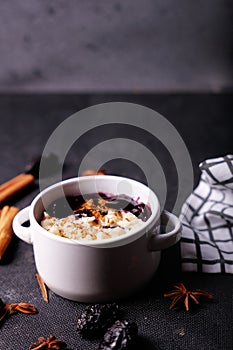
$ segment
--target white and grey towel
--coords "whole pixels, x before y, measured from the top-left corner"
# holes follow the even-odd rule
[[[180,217],[183,225],[183,231],[181,241],[181,249],[182,267],[183,271],[193,271],[211,273],[233,273],[233,155],[228,155],[223,157],[206,160],[199,165],[202,172],[199,184],[183,205]]]

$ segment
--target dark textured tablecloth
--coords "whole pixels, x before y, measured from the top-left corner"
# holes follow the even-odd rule
[[[164,115],[178,130],[185,142],[191,155],[195,172],[195,184],[199,176],[198,163],[207,158],[232,153],[232,95],[145,95],[141,94],[119,95],[90,95],[50,95],[30,96],[0,95],[0,139],[1,183],[23,171],[25,163],[33,156],[40,153],[53,130],[66,118],[78,110],[98,103],[114,101],[125,101],[141,104],[152,108]],[[138,348],[171,350],[175,349],[196,350],[233,350],[232,333],[232,311],[233,275],[185,273],[181,272],[179,256],[179,244],[163,252],[160,267],[151,284],[139,293],[119,302],[125,318],[137,322],[139,330]],[[98,341],[83,340],[76,332],[77,317],[84,308],[83,304],[63,299],[50,291],[48,305],[43,300],[35,278],[36,269],[34,263],[32,246],[25,243],[14,237],[12,243],[0,265],[0,296],[4,301],[13,303],[21,301],[33,303],[40,312],[36,315],[17,314],[8,319],[0,330],[0,350],[25,350],[40,336],[48,337],[51,333],[66,342],[69,349],[97,349]],[[169,309],[170,301],[163,298],[163,293],[171,290],[175,282],[184,282],[189,289],[203,289],[214,295],[214,302],[204,303],[199,307],[189,311]],[[88,149],[106,137],[107,129],[100,134],[95,132],[86,140],[84,136],[71,151],[64,172],[64,178],[77,175],[77,166]],[[134,165],[122,160],[107,163],[105,167],[107,172],[132,177],[138,180],[144,181],[142,172]],[[158,154],[168,176],[168,194],[166,208],[171,210],[175,196],[175,173],[165,161],[165,151],[161,149]],[[36,184],[28,193],[14,198],[9,203],[22,208],[28,205],[39,191]]]

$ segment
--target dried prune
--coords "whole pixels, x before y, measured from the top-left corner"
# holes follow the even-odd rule
[[[103,339],[99,346],[98,350],[121,350],[132,349],[132,346],[133,348],[138,335],[138,331],[137,324],[134,322],[130,322],[126,320],[118,320],[111,326],[113,327],[109,328],[105,334]]]
[[[85,336],[90,336],[95,335],[104,331],[115,322],[115,321],[119,316],[119,310],[118,305],[114,304],[96,304],[87,306],[84,311],[80,316],[77,323],[77,328],[78,332]]]

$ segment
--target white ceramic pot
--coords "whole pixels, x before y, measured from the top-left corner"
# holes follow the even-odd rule
[[[70,179],[51,186],[43,191],[35,198],[30,206],[20,211],[16,216],[13,223],[13,228],[16,235],[23,240],[33,245],[36,267],[38,272],[48,287],[58,295],[75,301],[88,302],[98,302],[114,300],[128,295],[142,287],[152,278],[158,267],[160,260],[161,250],[169,247],[179,241],[181,233],[181,224],[178,218],[170,213],[164,211],[161,217],[159,202],[154,192],[144,185],[136,181],[126,178],[115,176],[89,176]],[[148,205],[153,212],[143,227],[128,234],[113,238],[97,241],[76,241],[52,234],[41,227],[40,222],[44,209],[49,204],[63,195],[74,196],[81,194],[90,194],[99,192],[110,193],[114,195],[124,194],[134,199],[140,198],[140,201]],[[169,222],[170,232],[159,233],[160,217]],[[29,219],[30,227],[21,226]]]

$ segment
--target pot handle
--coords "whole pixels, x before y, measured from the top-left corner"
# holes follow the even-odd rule
[[[175,244],[179,241],[181,237],[182,225],[179,219],[173,214],[169,212],[164,210],[161,215],[160,220],[160,224],[152,233],[149,240],[149,249],[152,251],[160,251],[160,250],[168,248]],[[167,229],[164,233],[164,228],[166,228],[167,226]],[[167,232],[166,231],[171,228],[171,230]]]
[[[21,239],[27,243],[32,244],[31,228],[22,226],[22,224],[29,220],[29,211],[30,207],[29,206],[19,211],[21,212],[18,212],[13,221],[13,229],[16,235],[17,236]]]

